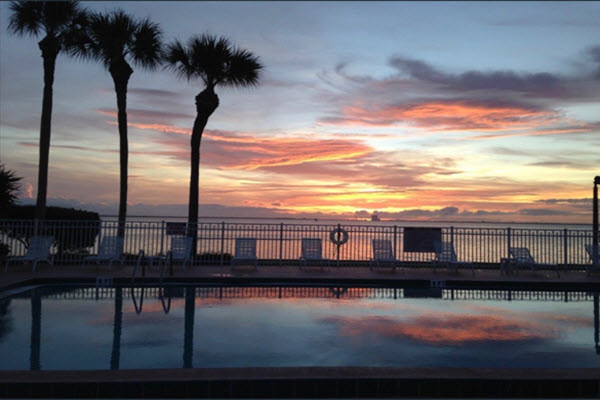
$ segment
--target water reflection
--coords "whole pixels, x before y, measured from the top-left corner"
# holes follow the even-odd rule
[[[123,289],[120,286],[115,289],[114,319],[113,330],[113,336],[112,349],[110,363],[110,370],[118,370],[120,365],[120,352],[121,342],[122,320]]]
[[[34,289],[27,293],[31,306],[31,324],[29,370],[41,370],[41,349],[43,334],[41,321],[42,301],[53,301],[47,297],[76,296],[80,300],[115,303],[106,317],[112,314],[112,346],[103,351],[110,350],[110,369],[133,368],[127,362],[144,367],[161,367],[164,355],[176,353],[179,361],[167,367],[188,368],[211,366],[280,365],[302,365],[303,353],[323,352],[312,356],[312,365],[330,362],[332,353],[338,363],[365,363],[361,365],[398,365],[392,354],[414,352],[414,359],[419,366],[419,358],[431,357],[436,362],[458,363],[451,356],[458,354],[461,360],[485,366],[486,359],[494,350],[506,344],[530,347],[510,347],[512,353],[519,353],[522,361],[529,351],[537,366],[543,366],[544,357],[559,358],[573,348],[579,348],[580,334],[585,331],[588,354],[600,354],[598,293],[559,294],[565,298],[579,298],[588,311],[587,304],[593,302],[593,324],[594,350],[590,351],[592,318],[583,314],[569,313],[561,301],[554,302],[558,309],[548,308],[536,309],[532,302],[520,302],[516,308],[514,297],[527,297],[523,294],[511,293],[503,298],[512,302],[488,302],[484,304],[456,299],[475,295],[444,292],[443,299],[417,296],[411,291],[338,287],[309,288],[287,287],[252,288],[238,287],[195,287],[157,288],[110,288],[103,298],[96,288],[58,292],[43,288]],[[55,304],[44,306],[46,330],[57,326],[48,313]],[[133,361],[122,360],[122,344],[126,355],[141,354],[148,358],[145,364],[135,356]],[[451,353],[448,349],[468,346],[471,351],[475,344],[480,354],[474,355],[465,350],[461,353]],[[10,311],[7,305],[2,307],[4,320],[9,318]],[[182,321],[183,325],[163,322],[168,314],[171,321]],[[194,332],[196,322],[208,327]],[[98,340],[93,331],[88,333],[91,340]],[[181,298],[171,307],[171,297]],[[535,292],[529,292],[528,298],[537,299]],[[124,305],[129,316],[123,321]],[[197,345],[203,343],[194,350],[194,333]],[[0,350],[6,336],[0,338]]]
[[[599,306],[599,292],[595,291],[593,295],[594,312],[594,334],[595,346],[596,354],[600,356],[600,347],[599,343],[600,329]]]
[[[195,304],[195,287],[186,287],[185,294],[185,316],[184,339],[183,368],[193,368],[193,332],[194,326]]]
[[[11,332],[12,328],[12,319],[10,314],[8,310],[11,302],[10,298],[6,299],[0,299],[0,340]]]
[[[40,289],[33,289],[31,297],[31,313],[32,317],[30,346],[30,370],[40,370],[41,366],[40,367],[41,335],[41,311],[42,303]]]

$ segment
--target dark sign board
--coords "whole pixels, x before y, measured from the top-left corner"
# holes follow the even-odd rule
[[[184,222],[167,222],[166,225],[166,235],[173,236],[173,235],[180,236],[185,236],[186,234],[186,225],[188,225]]]
[[[419,252],[434,253],[434,241],[442,242],[442,228],[430,228],[408,227],[404,227],[403,244],[403,252]]]

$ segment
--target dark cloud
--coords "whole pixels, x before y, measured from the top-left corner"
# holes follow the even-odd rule
[[[547,204],[579,204],[592,205],[592,198],[580,198],[576,199],[545,199],[537,200],[537,202]]]
[[[570,215],[573,213],[565,210],[551,209],[522,209],[517,212],[521,215],[534,216],[549,216],[566,215]]]
[[[400,71],[406,73],[410,77],[425,81],[429,81],[439,83],[448,83],[450,76],[436,69],[424,61],[398,56],[390,58],[389,64]]]
[[[588,49],[587,52],[588,57],[591,59],[594,64],[595,62],[595,69],[594,76],[595,78],[600,80],[600,46],[595,46]]]
[[[500,147],[494,147],[490,149],[490,151],[497,154],[513,156],[531,156],[532,154],[533,153],[529,152],[512,148],[504,147],[498,146]]]
[[[532,163],[526,165],[535,166],[555,168],[559,168],[582,169],[593,169],[597,168],[598,161],[592,161],[588,162],[580,161],[558,160],[548,160],[544,161],[540,161]]]
[[[492,211],[480,210],[472,211],[466,210],[460,211],[458,207],[449,206],[435,210],[413,209],[404,210],[399,212],[391,212],[379,211],[378,213],[379,217],[388,220],[404,220],[416,218],[422,218],[434,220],[451,218],[455,217],[469,219],[467,218],[474,217],[479,220],[481,217],[492,216],[501,216],[514,215],[513,213],[501,211]],[[368,219],[372,214],[366,210],[362,210],[354,213],[354,217]]]
[[[475,71],[469,71],[456,75],[442,72],[423,61],[397,56],[390,59],[389,64],[412,78],[424,81],[436,83],[458,92],[481,90],[507,90],[520,92],[533,97],[559,97],[565,94],[562,79],[555,75],[546,72],[525,74],[521,74],[511,71],[493,71],[489,72]]]
[[[133,95],[146,96],[160,97],[166,99],[173,99],[178,97],[182,94],[178,92],[157,89],[137,88],[129,88],[128,93]]]
[[[395,69],[396,73],[385,78],[378,78],[348,74],[349,62],[339,62],[333,71],[339,79],[335,81],[328,77],[325,83],[335,87],[336,91],[327,93],[329,103],[334,111],[320,118],[319,123],[330,125],[382,127],[398,124],[420,128],[429,131],[471,131],[477,133],[464,137],[470,139],[495,139],[514,136],[537,135],[559,135],[596,132],[600,123],[596,121],[579,121],[568,117],[562,109],[568,104],[592,103],[600,100],[600,83],[591,79],[588,66],[592,65],[600,75],[600,45],[589,49],[577,58],[584,67],[576,74],[562,75],[544,71],[525,72],[510,70],[469,70],[457,73],[447,72],[422,60],[397,55],[389,58],[389,65]],[[494,131],[500,133],[483,135],[481,131]],[[593,140],[588,135],[585,140]]]
[[[162,111],[147,109],[143,109],[127,108],[127,114],[129,121],[133,123],[137,122],[163,124],[168,124],[177,119],[185,119],[192,120],[196,117],[190,114]],[[101,108],[96,111],[102,114],[117,118],[117,110],[110,108]]]

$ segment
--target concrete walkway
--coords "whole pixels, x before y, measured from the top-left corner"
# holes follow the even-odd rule
[[[570,271],[562,272],[559,277],[552,271],[520,271],[518,275],[501,275],[499,270],[476,270],[473,275],[470,268],[453,273],[440,268],[434,273],[432,268],[419,267],[391,269],[375,271],[365,267],[346,267],[326,269],[314,268],[303,270],[296,266],[259,266],[257,270],[241,267],[233,269],[228,266],[208,265],[196,265],[185,270],[175,266],[173,276],[165,276],[165,282],[192,283],[211,282],[239,284],[244,283],[254,284],[267,283],[271,284],[280,281],[288,284],[299,283],[335,283],[355,285],[366,284],[388,285],[393,286],[416,281],[428,284],[432,281],[445,286],[465,285],[475,287],[501,286],[506,287],[529,287],[538,289],[570,286],[586,288],[600,287],[600,273],[589,276],[583,271]],[[33,283],[37,284],[67,282],[95,283],[97,277],[110,278],[119,283],[130,283],[134,267],[130,265],[115,265],[110,268],[104,265],[77,265],[61,265],[55,266],[39,265],[35,272],[20,265],[10,265],[8,272],[0,272],[0,291],[7,288]],[[141,269],[137,271],[135,283],[149,283],[158,282],[160,272],[156,269],[148,269],[142,278]]]

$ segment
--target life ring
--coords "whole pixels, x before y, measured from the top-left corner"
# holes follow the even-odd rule
[[[330,241],[335,244],[339,246],[343,245],[344,244],[348,241],[349,235],[347,231],[340,227],[333,229],[330,233]]]

